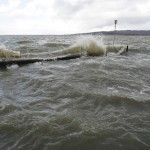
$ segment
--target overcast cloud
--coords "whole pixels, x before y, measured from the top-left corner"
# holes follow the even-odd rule
[[[114,20],[118,18],[118,22],[117,29],[120,30],[132,29],[135,30],[150,30],[150,0],[0,0],[0,34],[61,34],[65,34],[86,32],[108,30],[114,30]]]

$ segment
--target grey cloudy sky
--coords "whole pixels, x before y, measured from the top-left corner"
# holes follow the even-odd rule
[[[110,30],[114,30],[114,20],[117,19],[118,21],[117,29],[120,30],[132,29],[135,30],[150,30],[150,0],[0,0],[0,34],[60,34],[81,33],[86,32]]]

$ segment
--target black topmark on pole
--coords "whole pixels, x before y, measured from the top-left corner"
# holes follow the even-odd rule
[[[115,39],[116,31],[117,20],[114,20],[115,27],[114,29],[114,33],[113,46],[114,46]]]
[[[114,20],[115,26],[115,31],[116,29],[117,20]]]

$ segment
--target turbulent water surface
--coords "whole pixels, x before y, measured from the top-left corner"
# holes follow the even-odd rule
[[[5,69],[0,69],[0,150],[17,150],[15,149],[25,150],[29,149],[34,150],[109,150],[150,150],[150,36],[117,36],[114,44],[123,45],[129,45],[129,51],[127,55],[118,55],[114,53],[110,53],[106,56],[100,57],[90,57],[84,56],[79,59],[60,61],[36,63],[20,67],[16,65],[9,66]],[[27,54],[23,57],[51,57],[51,53],[59,50],[61,51],[74,44],[79,36],[73,35],[66,35],[64,36],[0,36],[0,46],[11,50],[18,51],[22,54]],[[112,44],[113,36],[103,36],[103,45]]]

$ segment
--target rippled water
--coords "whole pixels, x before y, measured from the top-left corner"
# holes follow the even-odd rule
[[[84,57],[74,60],[47,62],[37,63],[21,67],[14,65],[0,71],[0,149],[5,150],[17,150],[15,149],[25,150],[29,149],[34,150],[40,149],[47,150],[51,149],[54,150],[106,150],[146,150],[150,149],[150,64],[150,36],[117,36],[115,43],[121,45],[129,45],[129,53],[125,56],[120,56],[109,52],[107,57]],[[65,48],[73,44],[78,37],[74,35],[69,36],[0,36],[0,43],[6,46],[7,48],[25,53],[30,53],[39,54],[43,57],[49,57],[44,53],[54,51]],[[112,43],[113,36],[104,36],[103,39],[105,45]]]

